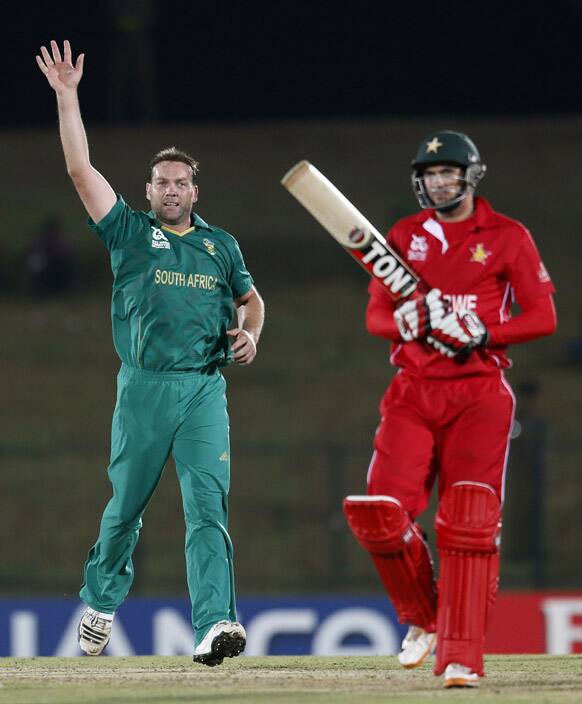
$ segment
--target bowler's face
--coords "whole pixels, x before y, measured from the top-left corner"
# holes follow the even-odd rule
[[[197,200],[198,188],[192,182],[193,175],[191,167],[181,162],[163,161],[155,165],[152,171],[151,183],[146,183],[146,198],[150,201],[152,209],[161,223],[174,228],[179,227],[186,228],[190,226],[190,215],[194,204]]]

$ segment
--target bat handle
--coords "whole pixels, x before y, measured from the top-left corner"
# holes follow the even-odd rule
[[[417,298],[421,296],[425,296],[431,289],[426,283],[426,282],[421,279],[418,283],[418,285],[413,294],[410,298]]]
[[[396,307],[398,307],[407,301],[416,300],[424,296],[431,290],[429,286],[423,281],[419,279],[417,286],[411,294],[407,296],[401,298],[396,301]]]

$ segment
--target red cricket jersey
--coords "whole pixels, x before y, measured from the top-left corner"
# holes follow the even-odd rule
[[[436,219],[435,210],[426,210],[398,221],[388,232],[388,241],[419,275],[429,288],[438,288],[453,310],[463,308],[475,311],[487,327],[494,331],[511,319],[511,307],[514,300],[523,307],[530,305],[538,298],[550,296],[555,290],[528,230],[519,222],[493,211],[487,200],[479,197],[475,199],[475,211],[469,219],[456,223],[444,223]],[[407,343],[393,342],[391,360],[394,365],[428,378],[448,378],[490,373],[497,369],[511,366],[504,347],[490,347],[474,352],[461,364],[442,355],[426,343],[416,342]],[[391,319],[394,304],[379,282],[372,280],[369,289],[372,304],[382,302],[383,309]]]

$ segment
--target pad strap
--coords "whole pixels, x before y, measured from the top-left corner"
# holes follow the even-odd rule
[[[349,526],[364,549],[369,552],[401,623],[413,624],[433,633],[436,629],[436,589],[433,573],[433,566],[428,547],[418,526],[412,522],[397,499],[387,496],[348,496],[344,501],[343,508]]]
[[[459,482],[452,485],[442,497],[435,521],[440,564],[439,587],[439,602],[437,628],[439,641],[435,669],[435,674],[441,674],[449,663],[462,664],[478,674],[483,675],[483,656],[488,604],[494,597],[498,571],[498,539],[500,527],[500,502],[492,486],[475,482]]]

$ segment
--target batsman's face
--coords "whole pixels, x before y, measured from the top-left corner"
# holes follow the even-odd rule
[[[463,169],[457,166],[445,165],[437,165],[424,168],[423,179],[426,191],[434,204],[438,206],[449,201],[459,195],[463,189],[464,179]]]
[[[193,183],[193,175],[191,167],[181,162],[163,161],[153,166],[151,182],[146,184],[146,198],[150,201],[152,209],[161,223],[175,228],[180,227],[190,227],[190,215],[194,204],[197,200],[198,194],[198,188]]]

